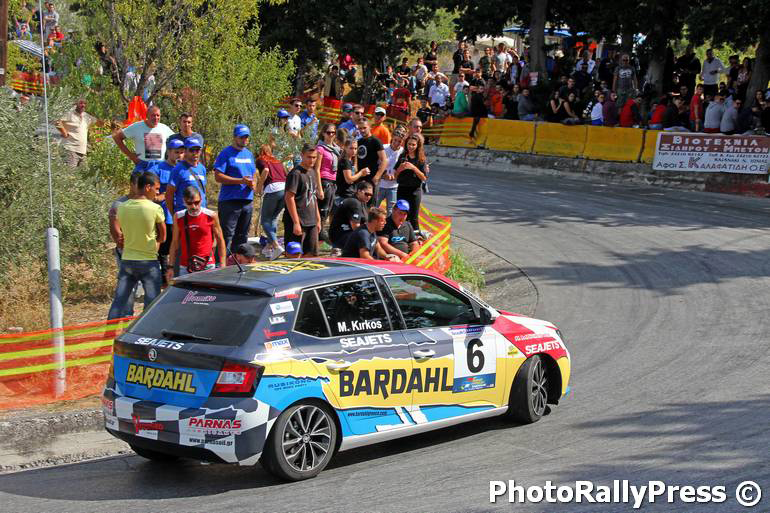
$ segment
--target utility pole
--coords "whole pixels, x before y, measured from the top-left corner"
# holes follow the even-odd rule
[[[6,85],[6,76],[8,75],[7,66],[7,52],[8,20],[8,6],[9,0],[0,0],[0,86]]]

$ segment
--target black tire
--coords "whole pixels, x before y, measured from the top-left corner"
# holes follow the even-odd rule
[[[512,420],[525,424],[537,422],[546,413],[548,394],[548,375],[540,355],[534,355],[526,360],[519,370],[512,384],[507,415]]]
[[[301,402],[285,409],[276,420],[266,442],[261,459],[262,466],[269,472],[284,480],[297,481],[314,477],[324,469],[330,461],[336,447],[337,429],[332,413],[328,407],[315,402]]]
[[[132,450],[138,455],[144,458],[157,462],[170,462],[178,460],[180,456],[173,455],[139,447],[131,444],[129,444]]]

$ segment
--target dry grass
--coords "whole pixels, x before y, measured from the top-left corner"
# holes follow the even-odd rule
[[[30,331],[50,328],[49,305],[47,274],[44,262],[37,265],[31,264],[11,269],[9,274],[11,278],[5,288],[3,300],[0,304],[0,333],[7,333],[13,331]],[[62,282],[64,309],[64,325],[105,319],[114,290],[116,279],[116,270],[114,260],[108,254],[96,268],[83,263],[67,265],[62,269]]]

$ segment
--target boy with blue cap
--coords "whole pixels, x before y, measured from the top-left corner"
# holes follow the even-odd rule
[[[383,250],[388,254],[397,256],[403,261],[407,259],[409,255],[418,249],[420,245],[413,228],[407,218],[410,210],[410,206],[407,200],[401,199],[396,202],[391,214],[386,221],[384,228],[377,232],[378,241]]]
[[[206,207],[206,168],[199,162],[204,142],[202,137],[196,136],[191,136],[184,139],[184,151],[183,158],[178,161],[172,172],[166,191],[166,201],[169,211],[173,213],[186,209],[183,197],[183,191],[189,186],[194,186],[200,191],[202,203],[201,207]]]
[[[302,245],[298,242],[289,242],[286,247],[286,254],[287,258],[300,258],[302,254]]]
[[[247,241],[253,212],[253,204],[256,169],[254,156],[248,148],[250,133],[249,127],[243,124],[239,124],[234,127],[233,134],[233,143],[221,151],[214,162],[214,177],[216,182],[222,184],[219,196],[219,218],[226,245],[231,252]]]

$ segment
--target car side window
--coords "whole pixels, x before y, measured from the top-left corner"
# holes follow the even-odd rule
[[[300,333],[320,338],[329,337],[329,333],[315,290],[303,291],[301,302],[297,314],[294,330]]]
[[[421,277],[397,276],[389,276],[384,278],[402,313],[407,329],[438,327],[471,323],[477,321],[477,316],[470,301],[463,295],[447,286],[435,280]]]
[[[333,336],[341,336],[351,334],[364,334],[391,330],[391,329],[381,296],[373,279],[334,285],[316,289]]]

